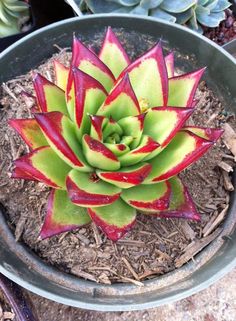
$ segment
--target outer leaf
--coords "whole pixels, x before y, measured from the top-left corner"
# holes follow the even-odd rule
[[[197,4],[197,0],[163,0],[163,1],[161,4],[161,8],[166,11],[172,13],[179,13],[188,10],[188,9],[196,4]]]
[[[191,107],[198,84],[201,78],[204,71],[205,71],[205,67],[194,72],[174,77],[170,79],[169,80],[169,89],[168,106],[183,107]]]
[[[49,144],[48,143],[43,134],[35,119],[12,119],[9,121],[9,125],[16,130],[28,146],[32,148],[33,149],[35,149],[42,146],[46,146]]]
[[[166,182],[161,182],[156,184],[148,185],[140,185],[127,189],[122,192],[121,197],[126,203],[135,208],[141,211],[148,213],[155,213],[158,211],[166,210],[169,206],[171,188],[170,190],[170,185],[167,180]]]
[[[140,143],[138,147],[132,150],[124,155],[120,156],[119,159],[122,166],[129,166],[137,163],[141,161],[148,155],[156,150],[160,147],[160,144],[154,140],[149,136],[145,135],[143,135]]]
[[[194,126],[185,126],[183,129],[187,130],[195,134],[196,135],[201,137],[207,140],[214,142],[216,142],[223,133],[224,131],[223,129],[211,128],[206,128]]]
[[[132,140],[131,147],[132,149],[136,148],[139,144],[142,136],[144,125],[144,121],[146,114],[145,112],[145,114],[141,114],[136,116],[131,116],[123,118],[117,122],[122,127],[123,131],[123,134],[126,136],[130,136],[134,137],[133,142]]]
[[[54,69],[55,73],[56,81],[57,86],[63,90],[64,92],[66,91],[67,83],[69,73],[69,69],[70,68],[66,67],[57,60],[55,60],[53,61],[54,65]]]
[[[109,93],[110,89],[114,86],[115,79],[112,73],[108,67],[90,50],[81,42],[75,37],[74,37],[72,53],[72,66],[75,66],[86,73],[94,78],[101,83]]]
[[[66,104],[64,91],[49,81],[41,75],[40,74],[36,74],[33,80],[34,87],[36,94],[38,104],[42,112],[60,111],[61,112],[66,115],[68,114]]]
[[[167,68],[168,78],[170,78],[174,77],[174,53],[172,52],[168,54],[165,58],[166,68]]]
[[[25,155],[18,159],[14,162],[15,168],[13,172],[13,178],[19,178],[30,179],[37,180],[45,184],[54,188],[65,189],[65,180],[67,175],[71,168],[61,160],[54,152],[50,147],[46,146],[47,147],[41,147],[28,154]],[[26,174],[24,178],[23,176],[24,172]]]
[[[81,136],[85,133],[89,133],[90,129],[90,122],[88,114],[95,114],[104,101],[107,95],[106,91],[102,85],[96,80],[82,71],[76,68],[71,68],[67,86],[66,97],[68,110],[71,118],[76,123]]]
[[[161,181],[166,180],[182,171],[199,158],[213,145],[213,142],[208,141],[196,135],[189,131],[185,130],[181,130],[163,151],[157,156],[150,160],[150,164],[152,165],[152,171],[145,181],[145,183],[149,184],[153,182],[157,182]]]
[[[141,184],[149,174],[151,171],[151,165],[147,163],[140,163],[140,164],[123,168],[119,171],[110,172],[106,171],[97,170],[97,175],[103,180],[121,188],[128,188]]]
[[[129,58],[121,44],[116,36],[113,32],[111,28],[112,27],[108,27],[104,41],[100,52],[99,57],[110,69],[115,77],[116,79],[120,74],[130,63],[130,62]]]
[[[181,181],[177,176],[170,178],[169,182],[171,189],[171,194],[170,205],[168,209],[155,214],[159,217],[168,218],[172,217],[190,219],[198,221],[200,220],[200,216],[197,211],[192,199],[188,191],[184,185]]]
[[[127,72],[130,78],[131,84],[138,99],[140,103],[144,100],[148,102],[148,107],[162,106],[167,104],[168,94],[168,77],[164,58],[161,45],[160,43],[159,43],[142,56],[128,66],[121,74],[118,80],[122,79]]]
[[[113,241],[117,241],[120,238],[127,232],[128,232],[134,223],[136,217],[136,213],[135,209],[129,206],[123,201],[120,199],[110,205],[102,207],[92,208],[88,208],[88,212],[93,221],[100,227],[107,236],[107,237]]]
[[[117,84],[106,99],[104,103],[98,111],[97,115],[102,115],[107,117],[111,117],[117,121],[124,117],[129,116],[138,115],[140,112],[139,104],[132,88],[129,77],[127,73],[122,80]]]
[[[44,223],[40,232],[40,238],[45,239],[54,235],[60,234],[60,233],[73,230],[78,228],[84,225],[89,223],[91,220],[85,209],[77,206],[72,203],[69,199],[66,191],[56,190],[52,190],[49,197],[47,207],[47,212],[46,217]]]
[[[84,207],[94,207],[107,205],[112,203],[118,199],[121,193],[121,189],[103,181],[98,178],[94,172],[90,174],[78,172],[77,170],[72,170],[69,174],[66,181],[67,188],[71,201],[77,205]]]
[[[94,139],[90,136],[88,135],[84,135],[82,141],[83,151],[86,158],[90,165],[96,168],[108,170],[116,170],[120,168],[120,163],[116,156],[102,143],[99,141]]]
[[[62,160],[72,167],[77,169],[81,171],[85,171],[87,172],[91,171],[91,167],[89,166],[84,158],[81,147],[78,141],[75,125],[71,121],[68,117],[59,112],[53,112],[49,113],[41,113],[35,114],[35,117],[49,144]]]
[[[155,151],[144,159],[150,159],[162,150],[173,138],[176,134],[183,126],[185,122],[193,112],[193,108],[166,107],[155,107],[148,110],[145,118],[144,125],[144,134],[149,135],[153,139],[159,143],[161,147],[156,151]]]

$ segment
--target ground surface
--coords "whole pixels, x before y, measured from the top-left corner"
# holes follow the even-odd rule
[[[133,312],[104,313],[100,312],[87,311],[73,308],[58,304],[48,300],[40,298],[34,295],[31,296],[39,315],[39,321],[143,321],[215,321],[236,321],[236,281],[236,268],[233,271],[209,288],[199,293],[188,298],[175,303],[166,305],[158,308],[148,310]]]

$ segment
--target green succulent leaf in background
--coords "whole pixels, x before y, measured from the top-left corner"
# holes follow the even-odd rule
[[[5,37],[10,35],[15,34],[20,32],[20,28],[19,19],[25,16],[28,16],[28,6],[25,2],[16,0],[0,0],[0,37]]]
[[[52,83],[40,74],[34,75],[33,81],[35,92],[34,118],[24,119],[12,119],[8,122],[21,136],[32,151],[14,161],[13,178],[34,180],[42,182],[52,188],[48,201],[46,218],[40,233],[41,239],[80,227],[93,220],[111,240],[116,241],[128,231],[134,223],[138,212],[161,218],[175,217],[196,220],[200,219],[190,195],[178,176],[179,172],[185,169],[205,153],[223,133],[220,129],[185,126],[185,123],[194,111],[196,104],[194,97],[197,87],[205,68],[180,75],[175,74],[173,53],[164,56],[160,42],[132,63],[114,32],[109,27],[98,55],[89,49],[78,39],[74,37],[72,49],[72,57],[69,68],[54,60],[54,66],[56,82]],[[133,5],[134,1],[129,1],[129,5]]]
[[[183,24],[196,31],[202,33],[202,26],[209,27],[217,27],[225,18],[225,10],[232,4],[227,0],[140,0],[74,0],[69,1],[78,4],[76,5],[86,11],[86,7],[91,13],[123,13],[130,14],[147,15],[171,22],[176,22],[180,24]]]

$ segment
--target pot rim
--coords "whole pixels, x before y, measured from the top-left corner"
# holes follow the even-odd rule
[[[105,302],[93,303],[95,302],[82,302],[71,298],[63,297],[57,293],[53,293],[33,284],[26,281],[14,271],[13,271],[0,262],[0,272],[12,280],[28,290],[47,298],[57,302],[82,308],[103,311],[124,311],[137,310],[155,307],[185,298],[204,289],[218,280],[236,266],[236,259],[234,256],[234,259],[230,260],[223,268],[217,269],[216,268],[212,276],[189,288],[173,294],[165,296],[161,299],[155,300],[149,300],[148,302],[140,303],[112,304]],[[117,18],[125,18],[128,20],[151,21],[167,25],[193,35],[214,47],[235,64],[236,60],[224,49],[208,39],[185,27],[158,19],[136,15],[118,14],[112,14],[112,17]],[[76,17],[60,21],[35,31],[19,40],[1,53],[0,55],[0,59],[16,48],[18,45],[23,43],[37,35],[54,28],[71,22],[85,20],[93,20],[111,17],[111,14],[98,14],[100,15],[95,15]],[[118,289],[118,291],[125,293],[126,290],[134,287],[133,285],[117,284],[109,286],[100,284],[96,284],[89,281],[81,280],[77,278],[77,282],[84,286],[91,288],[94,292],[94,289],[105,288],[109,287]],[[15,248],[31,256],[35,262],[38,260],[44,269],[49,269],[53,273],[57,273],[72,279],[76,278],[65,273],[59,272],[56,268],[50,267],[39,258],[35,257],[22,245],[18,243],[13,245]],[[3,230],[6,234],[12,234],[3,217],[0,216],[0,220]],[[14,243],[14,239],[13,235],[6,235],[12,244]],[[151,280],[145,281],[145,285],[152,283],[156,278]],[[230,210],[236,211],[236,203],[234,200],[233,209]],[[207,248],[201,251],[200,255],[206,252]],[[234,175],[234,184],[236,179]],[[183,267],[177,270],[183,270]],[[213,243],[217,242],[216,239]],[[188,266],[191,266],[191,262]],[[174,273],[174,271],[169,273]]]

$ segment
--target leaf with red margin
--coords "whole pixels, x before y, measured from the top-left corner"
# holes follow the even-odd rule
[[[86,133],[88,134],[90,130],[90,120],[88,114],[96,114],[98,109],[102,104],[107,97],[107,93],[103,86],[96,80],[82,71],[76,68],[72,67],[70,71],[67,87],[66,94],[66,98],[68,111],[72,120],[76,123],[81,136]]]
[[[60,88],[65,92],[66,90],[68,78],[69,73],[69,69],[70,68],[66,67],[57,60],[53,60],[54,66],[55,75],[56,81],[56,85]]]
[[[109,94],[104,103],[99,109],[97,113],[98,115],[102,115],[107,117],[111,117],[117,121],[125,117],[130,116],[134,116],[140,114],[140,109],[138,101],[136,97],[132,88],[128,74],[126,74],[113,90]]]
[[[197,89],[199,82],[205,70],[205,68],[203,68],[196,71],[171,78],[169,80],[169,93],[167,106],[181,107],[191,107],[193,102],[195,93]]]
[[[170,78],[174,77],[174,53],[172,52],[168,54],[165,58],[166,68],[167,68],[168,78]]]
[[[96,54],[86,47],[78,38],[74,37],[73,41],[72,56],[72,63],[71,65],[76,67],[83,71],[87,74],[94,78],[98,81],[103,85],[107,92],[111,91],[110,90],[114,85],[115,79],[112,73],[108,67],[98,58]]]
[[[171,189],[171,193],[170,204],[169,208],[166,210],[160,211],[156,213],[157,218],[158,217],[167,218],[181,218],[193,220],[198,221],[200,220],[200,216],[187,189],[182,182],[176,175],[175,177],[173,177],[168,181],[170,185]]]
[[[14,169],[12,177],[15,178],[31,179],[40,181],[49,186],[60,189],[65,189],[65,183],[66,177],[69,172],[71,168],[59,158],[49,146],[43,146],[45,147],[40,147],[14,161],[15,169]],[[27,174],[24,176],[23,174]]]
[[[59,112],[52,112],[48,113],[38,113],[34,115],[51,148],[55,151],[61,159],[73,168],[77,168],[78,170],[88,172],[92,171],[92,169],[87,163],[83,155],[82,149],[79,143],[77,135],[76,130],[75,124],[66,116]]]
[[[166,210],[169,206],[171,189],[168,181],[158,183],[149,185],[139,185],[122,191],[121,197],[126,203],[135,208],[141,211],[144,211],[148,213],[155,213],[158,211]]]
[[[171,177],[177,175],[181,171],[185,169],[203,155],[214,143],[207,140],[196,135],[189,131],[185,130],[180,130],[173,139],[162,152],[155,157],[149,161],[152,166],[152,170],[151,172],[143,184],[149,184],[169,179]]]
[[[88,135],[84,135],[82,139],[82,145],[84,154],[89,164],[94,167],[97,168],[105,170],[118,170],[120,167],[120,163],[116,156],[102,143],[99,141],[94,139],[90,136]]]
[[[66,181],[67,190],[70,198],[73,203],[80,206],[85,207],[91,207],[104,206],[112,203],[116,201],[119,197],[121,193],[121,189],[115,186],[105,182],[101,180],[97,177],[96,173],[91,173],[89,174],[80,172],[76,170],[72,170],[68,175]]]
[[[64,232],[73,230],[85,225],[91,222],[90,217],[85,209],[75,205],[69,200],[68,196],[66,191],[56,190],[52,190],[50,193],[47,206],[47,211],[44,223],[40,232],[40,239],[45,239]]]
[[[132,149],[136,148],[139,144],[141,139],[144,127],[144,121],[146,114],[147,113],[145,113],[135,116],[133,116],[125,117],[118,121],[118,124],[122,127],[123,131],[123,135],[127,136],[131,136],[134,137],[134,138],[130,145],[131,149]]]
[[[190,131],[196,135],[201,137],[205,139],[210,141],[215,142],[219,139],[224,132],[224,130],[219,128],[207,128],[195,126],[186,126],[182,129]]]
[[[90,135],[93,138],[97,140],[102,141],[103,139],[103,131],[102,133],[104,126],[108,123],[108,119],[103,116],[95,115],[89,115],[91,124]]]
[[[119,80],[123,78],[127,72],[130,78],[131,84],[137,97],[140,103],[143,99],[148,102],[148,107],[151,107],[167,105],[168,95],[168,76],[165,61],[162,50],[161,44],[160,42],[146,53],[128,66],[121,74],[118,79]]]
[[[130,151],[130,148],[126,145],[121,143],[117,144],[113,143],[104,143],[104,144],[114,155],[118,157],[124,154],[125,154]]]
[[[42,112],[46,112],[59,111],[66,115],[68,115],[65,97],[65,92],[57,86],[51,82],[41,75],[37,73],[34,77],[33,82],[34,87],[38,104]]]
[[[136,210],[127,205],[123,200],[119,199],[110,205],[101,207],[92,208],[88,208],[88,212],[91,218],[95,223],[96,225],[100,227],[110,240],[116,241],[122,237],[126,233],[129,231],[135,222],[136,216]]]
[[[176,134],[183,126],[185,122],[190,116],[194,112],[193,108],[168,107],[156,107],[149,109],[146,115],[144,123],[144,131],[143,129],[144,134],[149,135],[153,139],[159,143],[161,147],[157,150],[145,157],[145,160],[148,160],[152,158],[162,151],[165,146],[173,139]]]
[[[124,69],[130,64],[130,60],[127,54],[122,46],[120,42],[114,33],[111,27],[108,27],[104,41],[101,50],[99,54],[99,59],[105,63],[110,69],[115,77],[116,79]]]
[[[11,127],[15,129],[25,142],[30,148],[35,149],[42,146],[46,146],[49,144],[48,143],[43,134],[35,119],[12,119],[8,122]]]
[[[156,150],[160,147],[160,144],[154,140],[149,136],[143,134],[139,145],[134,149],[123,155],[118,158],[121,164],[121,166],[128,166],[133,165],[141,161],[148,155]]]
[[[99,177],[103,180],[121,188],[128,188],[141,184],[149,174],[150,173],[152,168],[150,164],[146,163],[142,163],[135,165],[124,168],[118,171],[113,171],[113,172],[97,170],[96,172]]]

